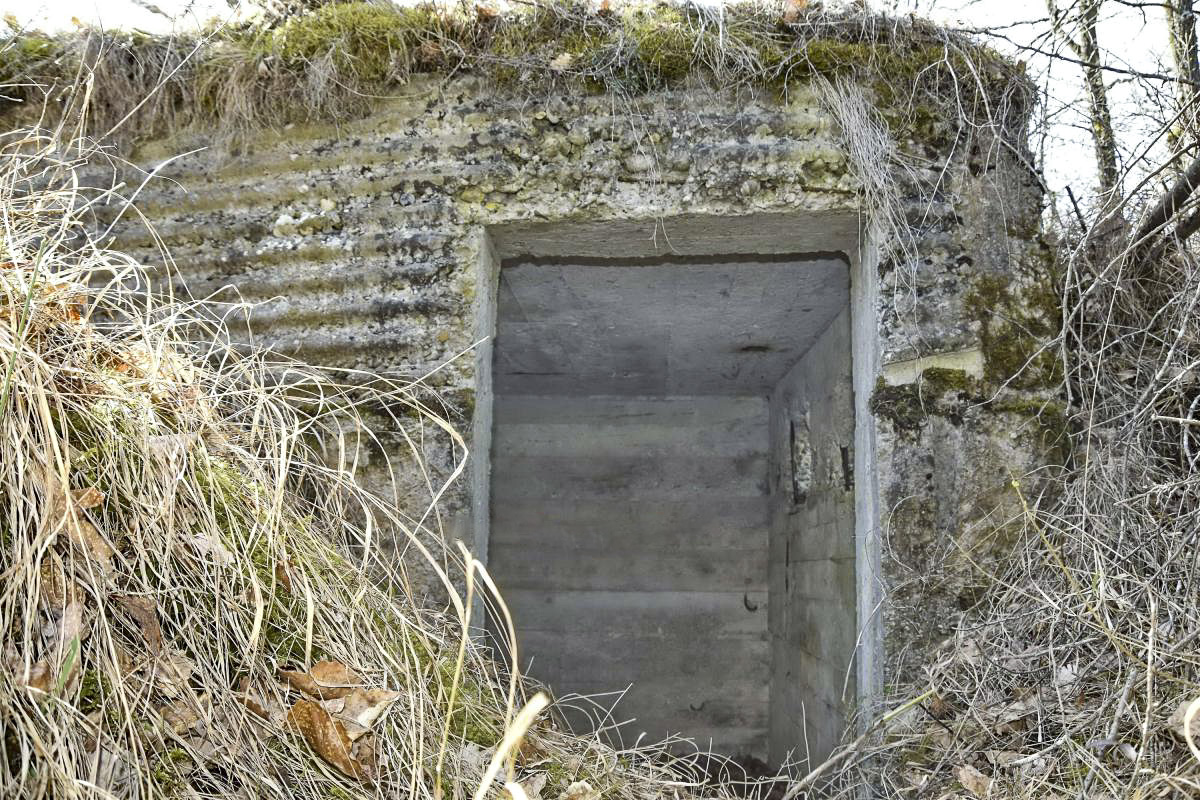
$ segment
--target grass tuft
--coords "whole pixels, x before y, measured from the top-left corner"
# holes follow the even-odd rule
[[[475,794],[495,749],[535,687],[496,662],[485,643],[467,636],[472,590],[481,576],[458,554],[443,552],[430,508],[396,506],[358,487],[350,468],[356,452],[373,441],[363,414],[379,407],[408,410],[392,417],[414,439],[445,438],[464,463],[463,441],[448,423],[431,412],[418,385],[382,379],[352,381],[230,344],[217,307],[161,293],[139,264],[97,243],[87,223],[93,204],[122,201],[111,192],[86,193],[76,174],[84,158],[63,159],[54,139],[22,133],[0,141],[0,354],[6,401],[0,418],[0,796],[17,800],[103,796],[285,798],[371,797],[462,798]],[[697,786],[696,764],[669,758],[661,748],[618,754],[595,738],[570,733],[549,713],[535,720],[512,764],[516,781],[539,782],[551,774],[586,775],[592,790],[613,799],[652,797]],[[442,581],[444,600],[433,608],[413,596],[406,570],[423,561]],[[387,536],[401,541],[404,559],[390,558],[375,544]],[[395,454],[396,469],[421,470],[417,455]],[[321,448],[345,456],[331,464]]]
[[[797,83],[848,76],[871,88],[889,123],[900,135],[930,137],[928,119],[962,117],[965,125],[991,114],[1001,97],[1021,95],[1017,116],[1022,127],[1030,90],[1020,70],[970,38],[913,18],[895,19],[856,8],[835,13],[814,2],[800,11],[751,0],[717,9],[670,3],[594,7],[578,0],[538,0],[506,13],[370,2],[330,3],[280,21],[203,31],[195,35],[160,37],[88,29],[56,37],[17,31],[0,51],[0,75],[15,84],[12,97],[31,114],[59,114],[81,70],[94,74],[94,90],[80,112],[91,135],[119,132],[128,140],[153,137],[191,127],[222,131],[234,138],[265,126],[347,118],[367,114],[378,100],[400,93],[415,73],[449,76],[468,71],[530,95],[565,90],[601,91],[628,97],[691,80],[724,90],[745,86],[783,93]]]

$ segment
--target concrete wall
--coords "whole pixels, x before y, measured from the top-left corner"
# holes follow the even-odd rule
[[[705,745],[711,740],[719,752],[766,758],[769,644],[767,634],[767,406],[765,398],[520,396],[500,393],[494,404],[490,569],[516,619],[523,663],[559,694],[615,692],[631,687],[616,709],[614,720],[638,719],[619,730],[626,744],[645,731],[652,742],[679,732]]]
[[[846,306],[781,382],[770,396],[770,592],[771,670],[770,755],[772,763],[783,763],[791,750],[801,759],[814,757],[819,762],[839,742],[854,695],[853,662],[857,635],[854,484],[854,420],[850,349],[850,309]]]
[[[858,448],[860,626],[871,666],[861,687],[869,704],[880,681],[920,675],[919,665],[970,604],[979,580],[975,567],[1003,559],[1020,527],[1004,524],[1020,513],[1008,481],[1043,462],[1055,416],[1042,413],[1046,382],[1004,382],[1029,351],[1024,334],[1054,312],[1044,249],[1038,240],[1040,193],[1018,130],[1002,142],[987,128],[935,136],[899,133],[896,148],[913,158],[893,176],[901,192],[895,212],[913,225],[903,241],[865,216],[859,183],[817,94],[793,84],[786,94],[682,87],[629,98],[565,91],[500,90],[474,77],[414,79],[402,95],[362,121],[265,132],[233,159],[207,148],[167,165],[139,196],[139,208],[156,227],[156,239],[129,213],[114,230],[115,243],[152,266],[154,277],[235,303],[233,320],[247,320],[244,337],[306,360],[344,370],[365,369],[410,377],[426,375],[451,421],[467,432],[485,403],[489,384],[468,351],[489,328],[486,317],[499,260],[523,253],[606,256],[617,242],[631,255],[847,251],[857,266],[855,342],[865,354],[855,379],[862,446]],[[362,478],[420,514],[432,491],[408,454],[411,440],[430,467],[433,486],[450,473],[463,450],[397,409],[377,409],[385,448],[367,453]],[[420,532],[428,541],[471,536],[472,484],[462,481]],[[212,143],[210,133],[200,131],[146,144],[134,158],[144,168]],[[488,464],[475,464],[476,487],[486,487]],[[140,186],[146,173],[130,170],[125,186]],[[477,523],[487,498],[481,489],[474,496]],[[562,226],[574,226],[576,235],[556,239]],[[442,600],[431,581],[429,603]]]

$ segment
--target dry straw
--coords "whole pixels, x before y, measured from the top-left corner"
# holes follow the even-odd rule
[[[490,661],[490,651],[467,633],[474,593],[498,601],[486,572],[462,554],[441,552],[430,508],[399,508],[358,487],[351,473],[354,455],[370,438],[362,412],[390,409],[392,425],[414,440],[442,435],[466,457],[459,435],[424,403],[421,386],[323,372],[230,345],[218,308],[162,293],[135,262],[98,244],[89,223],[96,204],[124,202],[113,193],[83,190],[77,172],[95,153],[64,146],[69,130],[46,133],[10,133],[0,143],[0,353],[0,636],[0,795],[9,798],[115,797],[460,798],[498,796],[509,783],[530,798],[651,798],[690,793],[697,786],[695,763],[671,758],[661,750],[617,751],[592,736],[565,731],[514,669]],[[445,608],[427,608],[414,599],[405,568],[423,562],[438,575],[449,599]],[[402,559],[386,558],[375,543],[386,534],[404,543]],[[420,470],[417,449],[395,456],[397,469]]]

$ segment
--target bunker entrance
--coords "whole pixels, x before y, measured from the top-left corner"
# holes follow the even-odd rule
[[[854,698],[850,664],[856,641],[849,266],[840,254],[792,254],[624,259],[554,257],[507,259],[499,270],[492,372],[493,401],[488,565],[517,621],[521,664],[559,695],[625,692],[612,715],[599,722],[626,744],[679,734],[718,752],[780,764],[791,750],[799,757],[824,757],[842,734],[846,701]],[[597,726],[596,720],[567,713],[575,729]]]

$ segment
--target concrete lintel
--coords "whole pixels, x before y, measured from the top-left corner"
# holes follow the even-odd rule
[[[521,257],[548,258],[643,258],[674,255],[770,254],[816,252],[843,252],[853,249],[858,239],[858,220],[856,214],[843,211],[819,211],[788,214],[754,214],[739,216],[684,215],[651,219],[592,220],[580,222],[515,222],[492,228],[490,234],[498,257],[503,260]]]

